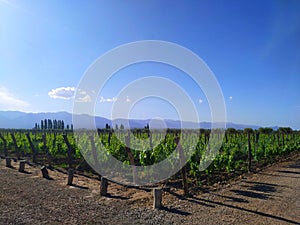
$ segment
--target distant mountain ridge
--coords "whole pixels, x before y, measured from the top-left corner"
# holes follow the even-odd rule
[[[55,119],[64,121],[65,125],[72,124],[72,114],[67,112],[28,113],[17,111],[0,111],[0,128],[13,129],[30,129],[34,127],[35,123],[40,123],[41,120],[48,119],[54,120]],[[120,126],[122,123],[127,129],[129,124],[130,128],[143,128],[151,122],[150,126],[153,128],[162,128],[162,123],[158,121],[154,122],[149,119],[129,119],[131,120],[123,119],[118,119],[113,121],[96,115],[95,120],[97,128],[104,128],[106,124],[112,125],[117,124]],[[190,122],[175,120],[166,119],[164,122],[167,128],[176,129],[183,128],[187,128],[194,129],[199,128],[199,125],[195,122]],[[238,124],[227,122],[226,124],[226,128],[243,129],[248,128],[257,129],[261,126],[252,125]],[[88,127],[86,121],[88,121],[91,117],[87,115],[76,115],[80,117],[79,122],[76,126],[78,128],[92,128]],[[212,124],[209,122],[200,122],[200,127],[206,129],[210,129]],[[220,127],[220,123],[214,123],[214,127]],[[273,127],[274,130],[279,127]]]

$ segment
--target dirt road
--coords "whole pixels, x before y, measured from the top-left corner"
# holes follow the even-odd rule
[[[75,186],[70,187],[66,185],[67,174],[56,171],[50,171],[51,180],[42,179],[38,167],[26,165],[26,173],[17,172],[18,164],[14,163],[14,168],[6,168],[3,158],[0,162],[0,224],[248,224],[300,224],[300,154],[298,153],[287,161],[274,165],[254,174],[249,174],[214,191],[199,194],[187,199],[181,198],[180,190],[172,189],[164,194],[163,199],[164,208],[160,210],[152,210],[152,193],[145,190],[126,188],[119,185],[110,184],[109,188],[110,196],[106,197],[99,197],[99,181],[78,175],[74,179]]]

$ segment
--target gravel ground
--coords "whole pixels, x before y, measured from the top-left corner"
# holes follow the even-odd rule
[[[273,224],[300,224],[300,155],[299,153],[285,161],[269,167],[256,173],[243,176],[222,186],[214,186],[209,189],[217,189],[206,193],[200,193],[189,198],[182,198],[182,190],[173,188],[163,194],[163,210],[152,210],[152,195],[151,191],[134,188],[128,188],[110,183],[109,189],[110,197],[99,197],[99,181],[77,174],[74,179],[73,186],[66,186],[67,175],[61,171],[48,171],[52,180],[42,179],[39,166],[26,165],[26,173],[18,173],[18,162],[13,162],[13,168],[6,168],[3,158],[0,162],[0,224]]]

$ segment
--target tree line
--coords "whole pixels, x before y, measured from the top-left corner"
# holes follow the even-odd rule
[[[34,129],[37,130],[69,130],[73,130],[73,124],[69,125],[70,124],[65,125],[65,122],[63,120],[59,120],[53,119],[55,120],[47,119],[43,119],[45,120],[41,120],[40,123],[35,123]]]

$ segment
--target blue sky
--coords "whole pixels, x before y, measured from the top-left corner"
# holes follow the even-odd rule
[[[46,112],[65,111],[72,112],[74,93],[85,71],[99,56],[120,45],[135,41],[146,40],[162,40],[176,43],[189,49],[202,58],[214,73],[222,90],[227,110],[227,120],[231,122],[267,126],[288,126],[300,130],[300,1],[280,1],[93,1],[76,1],[0,0],[0,110],[18,110],[28,112]],[[118,92],[130,82],[145,76],[157,75],[165,77],[177,83],[188,92],[195,104],[200,116],[200,120],[210,120],[209,105],[204,93],[198,89],[188,76],[177,70],[164,65],[146,63],[126,68],[116,74],[107,84],[100,94],[96,106],[96,113],[109,118],[112,105],[117,99]],[[136,118],[162,117],[174,119],[178,118],[176,111],[168,102],[157,99],[145,99],[133,107],[130,116]],[[130,101],[129,95],[125,101]]]

